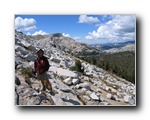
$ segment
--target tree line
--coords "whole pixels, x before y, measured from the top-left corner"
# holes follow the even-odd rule
[[[135,53],[133,52],[126,51],[124,52],[115,53],[111,54],[105,53],[100,54],[100,56],[93,56],[89,57],[89,56],[87,57],[83,56],[85,57],[81,57],[79,58],[89,63],[97,66],[104,69],[105,70],[115,74],[122,78],[126,79],[126,80],[131,82],[134,83],[135,83]]]

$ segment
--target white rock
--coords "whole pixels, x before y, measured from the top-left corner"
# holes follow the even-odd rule
[[[103,80],[105,77],[104,75],[99,75],[99,79]]]
[[[86,75],[89,77],[93,77],[93,73],[89,72],[86,72]]]
[[[86,90],[86,93],[89,95],[93,93],[91,90]]]
[[[60,63],[61,60],[52,56],[51,56],[50,60],[57,63]]]
[[[21,40],[21,43],[26,47],[30,46],[32,44],[29,43],[25,40]]]
[[[100,105],[106,105],[104,106],[109,105],[111,104],[107,102],[101,102]]]
[[[60,76],[64,76],[68,77],[77,78],[78,76],[78,74],[73,72],[74,71],[71,71],[67,69],[57,68],[57,74]]]
[[[78,83],[74,88],[77,89],[81,88],[80,87]]]
[[[73,79],[72,82],[75,86],[77,84],[81,81],[78,79]]]
[[[65,103],[62,99],[57,93],[55,96],[51,96],[56,105],[60,106],[59,105],[61,106],[62,105],[67,105]]]
[[[62,92],[64,93],[61,93],[60,95],[62,99],[66,104],[67,105],[82,105],[82,102],[78,99],[76,95],[71,93],[72,92],[66,93]]]
[[[28,54],[23,57],[28,61],[34,61],[36,58],[36,56],[32,54]]]
[[[115,95],[113,96],[112,94],[108,93],[107,96],[107,98],[114,100],[118,99],[117,98],[117,96]]]
[[[112,98],[114,100],[118,100],[118,97],[115,95],[113,95]]]
[[[33,70],[34,68],[34,62],[32,61],[30,61],[29,64],[30,65]]]
[[[119,92],[116,93],[118,97],[122,97],[121,93]]]
[[[16,51],[20,51],[23,55],[29,54],[29,52],[24,48],[20,46],[16,45],[15,44],[15,49]]]
[[[40,97],[38,96],[34,97],[33,97],[27,101],[27,105],[39,105],[41,101]]]
[[[33,52],[36,52],[36,48],[34,46],[30,45],[27,47],[27,48]]]
[[[84,78],[83,79],[87,81],[90,81],[89,77],[84,76]]]
[[[67,68],[69,67],[68,63],[65,61],[61,60],[60,65],[59,63],[60,67]]]
[[[97,83],[100,88],[103,84],[102,82],[98,81],[98,83]]]
[[[90,93],[90,97],[94,100],[99,100],[99,98],[95,93],[94,91],[91,95]]]
[[[111,88],[107,86],[104,88],[108,91],[111,91]]]
[[[133,105],[134,103],[135,105],[135,98],[133,96],[127,95],[125,96],[124,97],[124,101]]]
[[[83,98],[89,101],[92,99],[88,96],[86,95],[85,95],[84,94]]]
[[[90,84],[86,82],[82,83],[81,84],[80,82],[79,87],[88,89],[89,91],[90,89]]]
[[[64,92],[70,92],[72,90],[69,88],[61,88],[60,90]]]
[[[111,91],[114,93],[117,93],[117,90],[112,88],[111,87]]]
[[[67,85],[71,85],[72,84],[72,80],[70,76],[68,79],[67,77],[64,81]]]
[[[107,98],[111,99],[112,95],[113,94],[107,93]]]
[[[100,72],[100,68],[96,67],[95,70],[96,72]]]

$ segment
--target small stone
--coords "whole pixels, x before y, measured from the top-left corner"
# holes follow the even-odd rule
[[[94,100],[99,100],[99,97],[93,92],[94,93],[90,94],[90,97]]]

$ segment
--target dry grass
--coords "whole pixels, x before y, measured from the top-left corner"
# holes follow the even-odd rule
[[[32,70],[29,68],[24,68],[19,71],[26,77],[30,77],[32,73]]]

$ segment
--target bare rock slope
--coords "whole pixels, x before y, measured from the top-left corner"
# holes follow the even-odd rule
[[[107,72],[102,69],[90,64],[75,57],[68,53],[66,49],[72,49],[74,53],[79,53],[79,51],[82,53],[88,53],[92,54],[94,50],[91,48],[87,49],[87,45],[83,45],[74,41],[70,38],[65,38],[59,34],[55,34],[47,36],[40,36],[40,39],[35,37],[27,36],[21,33],[16,31],[15,34],[15,104],[18,105],[28,106],[37,105],[72,106],[75,105],[94,105],[105,106],[109,105],[118,106],[127,105],[136,106],[136,89],[135,85],[125,80]],[[47,91],[41,91],[41,83],[37,80],[35,75],[32,72],[37,48],[45,48],[45,56],[47,56],[51,66],[48,72],[49,80],[52,84],[53,92]],[[70,70],[71,67],[74,66],[77,59],[80,60],[82,67],[84,70],[84,74],[79,72]],[[68,48],[67,44],[70,44]],[[87,50],[86,52],[85,47]]]

